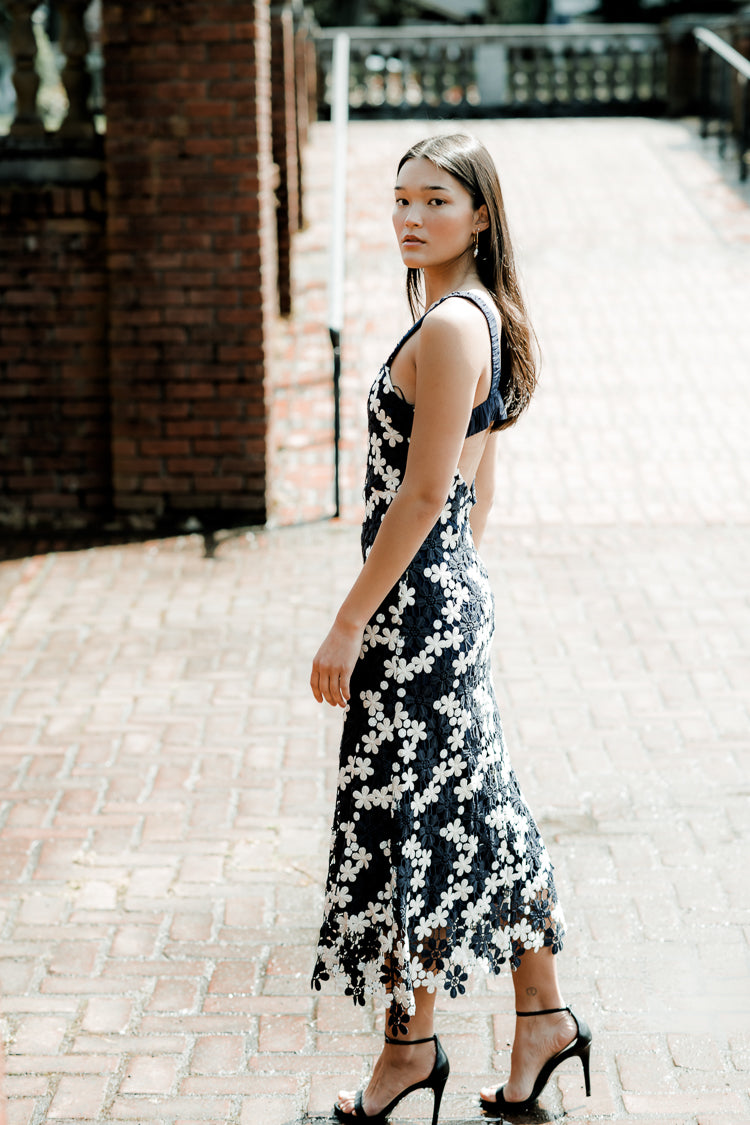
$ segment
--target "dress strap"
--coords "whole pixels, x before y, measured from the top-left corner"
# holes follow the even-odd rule
[[[488,429],[494,422],[506,420],[507,413],[500,390],[501,371],[502,361],[497,316],[483,297],[471,291],[454,291],[447,296],[458,296],[471,301],[484,313],[490,331],[491,341],[492,373],[490,389],[487,398],[481,403],[474,407],[471,414],[466,436],[468,437]]]
[[[492,374],[490,390],[486,399],[472,410],[466,437],[484,431],[495,422],[505,420],[507,414],[500,390],[501,366],[501,352],[497,317],[483,297],[469,290],[456,290],[444,295],[432,304],[414,323],[399,340],[386,362],[385,366],[389,372],[394,359],[403,346],[420,327],[429,313],[450,297],[459,297],[471,301],[483,312],[489,328],[491,338]]]
[[[388,357],[385,365],[389,371],[396,356],[403,346],[420,327],[427,313],[425,311],[410,327],[402,336],[397,343]]]

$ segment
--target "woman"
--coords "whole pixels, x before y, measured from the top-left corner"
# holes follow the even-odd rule
[[[432,1026],[437,988],[459,995],[474,965],[495,973],[512,966],[518,1017],[513,1049],[510,1077],[502,1089],[481,1091],[482,1106],[489,1114],[529,1108],[560,1061],[575,1054],[582,1059],[588,1091],[589,1029],[562,1003],[553,955],[561,948],[563,924],[547,854],[507,758],[490,675],[493,599],[484,565],[477,554],[493,495],[496,433],[515,421],[530,399],[536,380],[530,325],[518,287],[497,173],[488,151],[472,136],[433,137],[410,148],[398,166],[393,222],[407,273],[407,293],[415,322],[390,355],[371,389],[362,569],[314,660],[310,686],[317,701],[346,708],[325,911],[313,984],[343,975],[347,993],[364,1005],[366,993],[382,997],[386,1005],[386,1042],[367,1088],[354,1094],[342,1091],[334,1110],[340,1121],[383,1121],[404,1095],[421,1087],[434,1091],[434,1124],[450,1066]],[[425,313],[418,317],[423,285]]]

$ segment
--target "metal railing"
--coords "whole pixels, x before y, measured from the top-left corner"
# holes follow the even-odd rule
[[[703,27],[693,30],[700,52],[700,91],[701,135],[706,138],[713,128],[718,138],[720,157],[725,157],[728,138],[734,137],[738,156],[740,181],[746,181],[748,173],[748,156],[750,152],[750,61],[742,55],[717,34]]]
[[[667,48],[660,30],[652,25],[590,25],[579,25],[450,27],[429,25],[423,28],[347,28],[351,53],[350,86],[350,113],[353,118],[451,116],[658,113],[665,110],[667,94]],[[333,31],[317,31],[319,114],[324,118],[330,114]]]

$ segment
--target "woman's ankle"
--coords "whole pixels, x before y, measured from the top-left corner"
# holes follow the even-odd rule
[[[564,1009],[566,1006],[556,978],[536,986],[528,986],[524,988],[516,987],[515,992],[515,1004],[516,1012],[526,1013]]]
[[[428,1071],[434,1064],[436,1053],[436,1047],[433,1041],[411,1044],[407,1041],[401,1040],[398,1045],[390,1045],[386,1043],[382,1057],[389,1067],[396,1071],[410,1072],[416,1069]]]

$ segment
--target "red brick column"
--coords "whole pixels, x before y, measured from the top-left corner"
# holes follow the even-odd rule
[[[272,39],[272,105],[273,157],[278,168],[277,207],[278,287],[279,310],[282,315],[291,313],[291,248],[292,236],[299,227],[299,210],[298,153],[296,110],[295,38],[292,9],[288,5],[271,8]]]
[[[52,185],[68,161],[53,151],[24,153],[10,146],[0,154],[3,175],[0,184],[0,477],[0,530],[83,529],[99,525],[110,511],[109,414],[106,362],[106,284],[104,247],[104,195],[100,177],[87,184],[53,186],[28,180],[30,164],[47,174]]]
[[[146,524],[174,522],[193,513],[208,524],[226,523],[240,515],[260,521],[265,513],[265,433],[264,379],[276,285],[270,113],[270,36],[268,6],[261,0],[128,2],[104,4],[105,72],[108,126],[107,145],[109,210],[110,340],[114,491],[116,510]]]
[[[295,32],[295,73],[297,146],[298,166],[297,176],[298,188],[298,230],[305,225],[303,165],[302,155],[308,142],[310,121],[315,119],[317,114],[316,97],[316,64],[314,40],[312,36],[313,26],[308,13],[303,9],[298,16]]]

